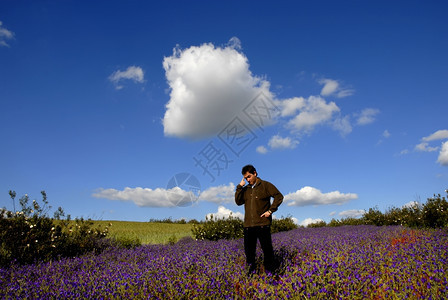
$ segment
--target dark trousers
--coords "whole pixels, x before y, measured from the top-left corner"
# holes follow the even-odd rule
[[[257,239],[259,240],[264,256],[264,264],[266,271],[273,273],[274,271],[274,255],[271,236],[270,226],[258,226],[256,227],[248,227],[244,228],[244,244],[246,259],[246,261],[249,267],[249,273],[255,272],[256,266],[256,253]]]

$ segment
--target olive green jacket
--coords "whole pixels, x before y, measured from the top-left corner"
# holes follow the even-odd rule
[[[247,185],[243,187],[238,184],[236,188],[235,199],[236,204],[240,206],[244,204],[245,208],[244,227],[263,226],[270,225],[272,221],[272,214],[268,218],[260,216],[268,210],[272,212],[277,211],[278,207],[283,201],[283,196],[275,186],[271,183],[257,178],[256,182],[254,186]],[[271,205],[271,197],[275,198],[274,199]]]

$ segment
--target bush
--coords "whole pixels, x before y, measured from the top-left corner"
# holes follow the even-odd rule
[[[357,225],[364,224],[368,225],[385,226],[394,225],[421,228],[437,228],[448,227],[448,201],[439,194],[431,198],[427,199],[426,203],[422,205],[417,202],[409,206],[405,206],[401,208],[389,207],[384,214],[377,207],[371,208],[359,219],[349,218],[338,220],[332,219],[328,226]],[[325,223],[321,224],[313,224],[307,227],[318,227],[321,225],[325,226]]]
[[[439,194],[434,196],[434,198],[429,198],[427,202],[423,206],[422,218],[425,226],[428,227],[433,228],[448,227],[448,201]],[[448,189],[447,191],[446,191],[448,196]]]
[[[30,203],[28,195],[23,196],[19,201],[22,210],[12,212],[1,208],[0,215],[0,266],[7,266],[12,263],[27,264],[37,261],[48,261],[62,257],[66,257],[77,256],[92,251],[100,252],[108,245],[101,240],[107,235],[107,227],[103,230],[100,228],[92,228],[93,222],[80,219],[70,222],[70,216],[65,220],[59,220],[64,214],[62,208],[58,208],[53,219],[48,217],[48,212],[51,208],[48,204],[46,192],[42,190],[42,205],[35,200]],[[9,193],[15,207],[15,201],[16,193],[11,190]]]
[[[194,224],[192,230],[193,236],[198,240],[212,240],[214,241],[222,239],[233,239],[242,238],[244,235],[244,229],[242,220],[231,215],[227,218],[218,219],[213,217],[212,214],[210,218],[206,217],[206,221],[199,224]],[[291,230],[297,228],[297,226],[293,221],[291,217],[279,219],[273,219],[271,227],[271,233]]]
[[[322,221],[315,222],[307,225],[308,228],[314,228],[323,227],[327,226],[326,222],[322,220]],[[332,219],[332,222],[337,220]]]
[[[385,217],[383,213],[377,207],[373,208],[370,208],[366,213],[365,212],[362,218],[363,219],[365,224],[368,225],[372,225],[381,226],[386,225],[385,222]]]
[[[271,233],[281,232],[283,231],[287,231],[298,228],[298,227],[294,222],[292,218],[293,217],[287,216],[289,217],[278,219],[273,219],[272,222],[271,229]]]
[[[212,214],[210,218],[206,217],[206,221],[201,224],[194,224],[192,230],[193,236],[198,240],[210,240],[214,241],[222,239],[234,239],[243,237],[243,222],[240,218],[236,218],[231,215],[226,219],[225,218],[219,219],[214,218]]]

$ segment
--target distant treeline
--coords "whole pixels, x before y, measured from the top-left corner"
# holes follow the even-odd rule
[[[423,204],[416,202],[410,205],[399,208],[395,207],[391,207],[383,213],[377,207],[371,208],[364,213],[360,218],[349,217],[340,219],[333,219],[329,222],[322,221],[310,224],[306,227],[321,227],[328,226],[333,227],[347,225],[374,225],[379,226],[396,225],[421,228],[439,228],[448,227],[448,203],[447,199],[439,194],[432,198],[428,198],[426,203]],[[149,222],[158,223],[193,224],[203,224],[213,222],[213,218],[200,221],[194,219],[188,220],[182,219],[173,221],[172,217],[163,219],[150,219]],[[290,220],[293,218],[289,217],[286,219]],[[214,219],[215,223],[218,219]],[[234,218],[231,220],[235,222]],[[448,190],[446,192],[448,196]]]
[[[328,223],[322,221],[308,225],[308,227],[320,227],[329,226],[331,227],[347,225],[374,225],[378,226],[397,225],[418,228],[448,228],[448,201],[439,194],[432,198],[428,198],[426,203],[422,204],[416,202],[413,204],[399,208],[395,207],[391,207],[383,213],[377,207],[371,208],[363,214],[363,216],[359,218],[348,217],[339,220],[333,219]],[[446,190],[447,196],[448,194],[448,190]]]
[[[149,221],[149,222],[154,223],[161,223],[180,224],[199,224],[205,221],[199,221],[195,219],[188,220],[188,221],[185,219],[173,220],[170,216],[169,218],[161,219],[155,219],[151,218]]]

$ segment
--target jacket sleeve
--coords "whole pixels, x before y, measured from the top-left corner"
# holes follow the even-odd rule
[[[278,208],[283,201],[284,196],[282,194],[272,183],[269,183],[268,186],[268,191],[271,197],[275,198],[274,199],[271,205],[269,210],[272,212],[274,212],[278,210]]]
[[[244,196],[243,188],[239,183],[236,188],[235,197],[235,203],[239,206],[244,204],[245,203]]]

